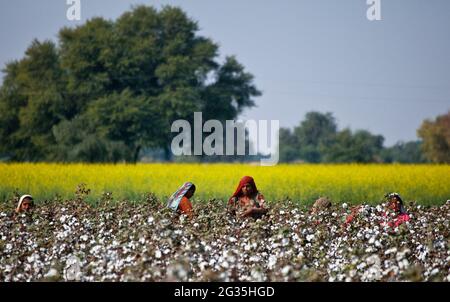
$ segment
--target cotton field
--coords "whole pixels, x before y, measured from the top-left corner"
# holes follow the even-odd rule
[[[432,207],[409,204],[406,208],[412,219],[396,228],[383,225],[382,206],[364,205],[357,210],[357,216],[350,224],[343,223],[352,208],[345,204],[312,214],[310,209],[301,207],[290,201],[269,202],[269,213],[261,219],[238,219],[226,213],[224,201],[213,200],[194,203],[195,216],[191,220],[173,213],[153,195],[140,202],[115,202],[106,200],[95,206],[80,200],[40,203],[31,213],[15,214],[13,201],[0,204],[0,281],[289,281],[450,281],[450,261],[449,238],[450,203]]]

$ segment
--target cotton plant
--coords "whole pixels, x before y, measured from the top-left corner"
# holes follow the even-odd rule
[[[349,207],[336,206],[313,214],[306,208],[291,202],[272,202],[269,214],[257,220],[247,219],[241,220],[227,214],[221,202],[197,201],[195,207],[196,214],[191,221],[164,209],[164,205],[153,200],[136,203],[121,201],[94,206],[80,201],[69,200],[56,203],[44,203],[36,207],[32,213],[15,215],[7,203],[0,205],[0,281],[247,281],[449,281],[450,270],[449,227],[450,204],[433,207],[408,206],[407,211],[414,218],[397,228],[385,228],[381,223],[379,206],[365,205],[358,210],[359,217],[343,228],[343,219],[349,212]]]

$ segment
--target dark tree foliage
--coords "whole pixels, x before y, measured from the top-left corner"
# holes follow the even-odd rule
[[[359,162],[359,163],[382,162],[389,163],[393,162],[404,163],[420,163],[426,161],[421,150],[421,142],[414,142],[400,143],[388,148],[383,147],[384,138],[380,135],[373,135],[369,131],[363,130],[352,131],[349,129],[344,129],[338,132],[335,119],[331,113],[309,112],[301,123],[292,130],[284,128],[280,129],[280,160],[281,162],[338,163]]]
[[[392,147],[384,148],[381,153],[381,157],[383,162],[390,163],[422,163],[427,162],[421,150],[422,142],[420,141],[412,141],[410,142],[399,142]]]
[[[421,127],[418,130],[418,135],[423,139],[422,149],[425,157],[429,160],[433,162],[440,163],[450,163],[450,111],[443,115],[438,116],[434,121],[426,120],[422,123]]]
[[[168,158],[171,138],[170,125],[177,119],[193,120],[193,111],[202,111],[205,119],[234,119],[245,109],[255,105],[253,98],[261,94],[253,82],[253,76],[245,70],[235,57],[226,57],[223,63],[218,62],[218,45],[208,38],[200,36],[198,25],[179,8],[167,6],[159,11],[150,6],[137,6],[113,21],[95,17],[79,27],[60,29],[58,43],[33,41],[22,59],[8,63],[4,69],[4,81],[0,89],[0,155],[16,161],[84,161],[89,162],[120,161],[136,161],[144,148],[164,149]]]

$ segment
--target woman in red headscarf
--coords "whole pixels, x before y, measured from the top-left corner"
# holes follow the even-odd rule
[[[253,178],[249,176],[244,176],[240,181],[234,193],[229,200],[228,204],[229,210],[231,213],[236,215],[241,218],[247,217],[251,217],[256,219],[262,216],[267,213],[268,209],[264,205],[265,202],[264,197],[258,190],[255,183]]]

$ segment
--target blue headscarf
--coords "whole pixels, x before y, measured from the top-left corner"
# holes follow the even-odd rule
[[[174,211],[177,211],[179,205],[181,201],[181,200],[193,185],[194,184],[190,182],[186,182],[174,193],[172,195],[169,199],[167,205],[167,207]]]

